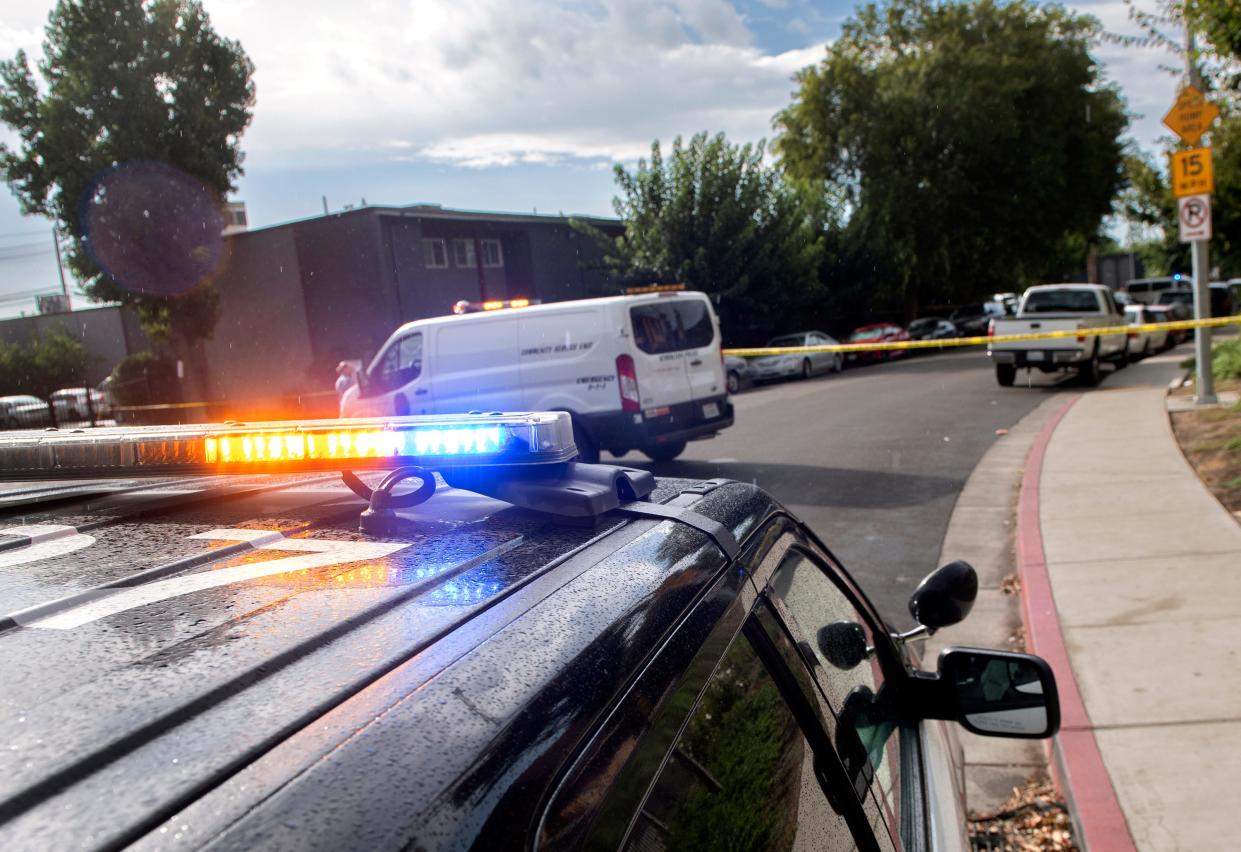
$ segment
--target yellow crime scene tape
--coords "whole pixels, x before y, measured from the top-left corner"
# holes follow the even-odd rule
[[[1011,342],[1104,336],[1163,330],[1172,331],[1241,325],[1241,314],[1227,317],[1078,329],[1072,330],[930,340],[818,345],[795,347],[725,348],[722,354],[743,357],[832,352],[859,352],[928,349],[975,346]]]
[[[931,340],[821,345],[794,347],[725,348],[722,354],[743,357],[831,352],[856,352],[933,349],[987,345],[997,343],[1102,336],[1163,330],[1174,331],[1237,325],[1241,325],[1241,314],[1227,317],[1078,329],[1073,330],[990,336],[980,336]],[[114,411],[149,411],[220,407],[237,404],[235,400],[113,406]],[[303,394],[299,398],[335,396],[333,390]]]

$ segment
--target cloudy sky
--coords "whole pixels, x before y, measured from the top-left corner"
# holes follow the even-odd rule
[[[321,213],[324,195],[329,206],[429,202],[470,209],[611,214],[611,162],[631,162],[649,149],[650,142],[704,130],[723,131],[736,141],[770,137],[772,115],[790,101],[793,72],[816,61],[854,6],[852,0],[477,0],[204,0],[217,31],[240,41],[256,65],[257,104],[253,123],[243,139],[247,162],[236,196],[247,203],[252,228]],[[0,317],[34,309],[32,292],[59,289],[49,222],[21,216],[13,196],[0,189]],[[1101,46],[1095,54],[1127,96],[1135,142],[1152,150],[1178,81],[1159,67],[1175,64],[1175,58],[1159,50]],[[0,0],[0,56],[10,57],[20,48],[37,57],[52,0]],[[1099,18],[1112,32],[1134,33],[1124,0],[1068,3]]]

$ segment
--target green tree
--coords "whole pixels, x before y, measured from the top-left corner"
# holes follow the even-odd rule
[[[764,163],[764,144],[733,145],[722,135],[696,134],[686,144],[678,136],[666,161],[658,141],[652,144],[650,160],[641,159],[632,173],[618,164],[614,170],[619,192],[613,207],[626,226],[625,234],[613,239],[580,222],[573,225],[601,241],[606,265],[618,282],[629,284],[681,282],[717,297],[722,319],[732,338],[762,336],[778,326],[788,313],[820,296],[818,268],[830,222],[829,207],[819,194],[806,192],[784,180],[776,169]]]
[[[53,217],[62,235],[72,239],[67,262],[91,299],[122,302],[136,309],[147,332],[155,339],[192,341],[210,335],[219,311],[209,274],[221,248],[213,218],[242,168],[239,136],[249,124],[254,99],[253,66],[238,43],[219,37],[198,0],[60,0],[48,19],[39,84],[24,52],[0,66],[0,118],[20,135],[18,148],[0,147],[0,164],[25,213]],[[193,204],[195,188],[207,202]]]
[[[1127,125],[1122,101],[1114,88],[1103,84],[1089,52],[1098,23],[1058,7],[989,0],[973,3],[893,0],[860,8],[819,64],[800,73],[793,103],[777,116],[776,150],[790,176],[845,192],[850,211],[846,236],[854,251],[886,259],[886,273],[875,285],[902,303],[907,319],[926,303],[970,298],[1061,273],[1069,249],[1094,242],[1122,179],[1122,133]]]
[[[0,387],[6,388],[6,393],[35,395],[46,399],[55,391],[63,388],[83,386],[91,357],[83,344],[60,327],[54,326],[29,345],[13,344],[0,342]]]

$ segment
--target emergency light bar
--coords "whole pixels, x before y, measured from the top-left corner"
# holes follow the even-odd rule
[[[543,413],[419,416],[398,418],[210,425],[98,428],[89,430],[10,432],[0,437],[0,479],[60,479],[74,477],[161,475],[171,474],[286,473],[339,470],[364,470],[420,467],[435,470],[456,467],[547,465],[567,462],[577,455],[568,413]]]
[[[473,302],[466,300],[460,300],[453,305],[453,313],[458,315],[477,312],[500,310],[504,309],[523,308],[542,303],[538,299],[517,298],[508,300],[493,300],[478,302]]]

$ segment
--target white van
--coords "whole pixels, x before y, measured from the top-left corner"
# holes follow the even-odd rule
[[[434,318],[407,323],[391,335],[356,385],[346,390],[341,401],[341,417],[358,417],[479,411],[563,410],[571,413],[581,460],[596,461],[603,448],[618,456],[637,448],[656,461],[672,460],[684,450],[687,441],[708,438],[733,423],[733,409],[727,398],[718,322],[708,298],[702,293],[683,291],[571,301]]]

